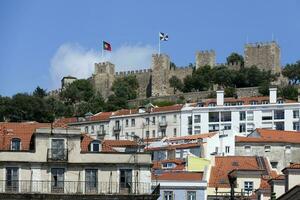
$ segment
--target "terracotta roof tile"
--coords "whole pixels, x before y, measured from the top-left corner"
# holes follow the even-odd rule
[[[181,172],[175,171],[177,172],[165,172],[161,174],[152,174],[152,180],[165,181],[202,181],[203,177],[203,172],[187,172],[179,171]]]
[[[185,161],[180,159],[169,159],[167,160],[155,161],[154,160],[152,169],[157,170],[163,169],[162,166],[162,164],[167,163],[174,163],[176,166],[175,167],[170,169],[169,168],[166,170],[184,170],[185,168]]]
[[[216,135],[216,133],[207,133],[203,134],[199,134],[186,136],[177,137],[173,137],[166,140],[170,141],[186,140],[196,140],[200,139],[214,137],[212,136]]]
[[[33,134],[37,128],[47,127],[51,127],[52,126],[48,123],[28,122],[17,123],[11,122],[1,122],[0,125],[0,150],[10,150],[11,145],[11,141],[13,138],[17,138],[21,140],[21,150],[28,150],[30,149],[30,145],[31,139]]]
[[[183,106],[183,104],[176,104],[174,105],[168,106],[158,107],[154,107],[152,111],[155,112],[161,112],[176,111],[180,111]]]
[[[222,156],[218,156],[216,157],[215,158],[215,164],[211,169],[210,179],[209,182],[209,186],[212,187],[228,188],[230,187],[228,179],[228,173],[236,169],[259,170],[260,168],[257,162],[256,157],[252,156],[228,156],[220,157]]]
[[[247,137],[237,136],[235,138],[236,143],[248,143],[246,142],[253,143],[251,142],[260,143],[268,143],[266,142],[273,143],[290,143],[299,144],[300,142],[300,132],[290,131],[271,130],[265,129],[257,129],[255,130],[259,133],[260,137],[256,137],[250,136]]]
[[[112,116],[113,112],[102,112],[98,113],[90,117],[89,121],[108,121],[111,116]]]
[[[68,127],[69,122],[70,123],[74,123],[79,121],[78,120],[77,117],[73,117],[67,118],[64,117],[56,120],[55,121],[53,124],[53,127],[60,127],[64,128]]]
[[[105,144],[112,147],[127,147],[138,146],[138,143],[136,141],[126,140],[105,140],[104,139],[103,144]]]

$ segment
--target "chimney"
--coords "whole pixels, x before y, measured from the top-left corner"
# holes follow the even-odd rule
[[[222,90],[218,90],[217,92],[216,90],[217,96],[217,106],[223,106],[224,104],[224,91]]]
[[[276,87],[273,87],[269,88],[269,103],[272,104],[276,104],[277,102],[277,88]]]

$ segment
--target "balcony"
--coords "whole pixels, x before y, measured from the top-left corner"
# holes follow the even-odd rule
[[[121,126],[119,125],[115,125],[117,126],[113,126],[113,131],[116,132],[120,132],[121,130]]]
[[[66,161],[68,160],[68,149],[63,148],[61,149],[50,149],[52,148],[48,149],[47,156],[47,161],[57,162]]]
[[[106,131],[104,130],[98,130],[97,132],[97,136],[105,136],[106,135]]]
[[[160,127],[166,127],[167,126],[167,122],[165,121],[160,121],[159,124]]]
[[[12,181],[0,180],[0,193],[14,193],[12,194],[21,193],[21,194],[28,193],[53,194],[68,194],[72,195],[77,194],[93,194],[97,195],[102,194],[119,194],[123,195],[132,194],[151,194],[151,183],[139,182],[133,182],[124,184],[117,182],[99,182],[77,181],[29,181],[31,180]]]

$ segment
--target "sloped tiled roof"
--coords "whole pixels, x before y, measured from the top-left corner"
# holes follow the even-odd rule
[[[96,139],[91,138],[88,134],[82,134],[81,147],[81,152],[89,152],[89,146],[91,142],[95,140]],[[116,150],[115,150],[108,144],[104,142],[102,142],[101,147],[101,152],[116,152]]]
[[[209,184],[210,187],[229,188],[230,186],[228,178],[228,174],[233,170],[239,169],[246,170],[260,170],[260,168],[258,164],[255,156],[218,156],[216,157],[215,158],[215,164],[211,169]]]
[[[205,133],[203,134],[198,134],[186,136],[174,137],[167,139],[169,141],[187,140],[195,140],[200,139],[213,137],[213,136],[217,134],[215,133]]]
[[[158,147],[153,147],[145,148],[145,150],[150,151],[168,150],[175,149],[187,149],[192,148],[199,147],[204,143],[198,142],[194,143],[190,143],[176,144],[171,144],[166,146]]]
[[[113,112],[102,112],[98,113],[90,117],[89,121],[108,121],[110,117],[111,117]]]
[[[290,143],[299,144],[300,142],[300,134],[299,132],[291,131],[270,130],[266,129],[256,129],[256,131],[259,135],[261,137],[247,136],[249,137],[236,136],[235,139],[236,143],[248,143],[246,142],[253,143]]]
[[[138,143],[136,141],[126,140],[105,140],[104,139],[103,144],[105,144],[112,147],[131,147],[138,146]]]
[[[152,174],[152,180],[165,181],[201,181],[203,178],[203,172],[189,172],[182,171],[178,172],[164,172],[161,174]]]
[[[31,138],[33,134],[37,128],[48,128],[52,126],[48,123],[28,122],[19,123],[11,122],[1,122],[0,125],[0,150],[10,150],[11,142],[12,138],[17,138],[21,140],[21,150],[29,150],[30,148],[30,144]]]
[[[60,127],[64,128],[68,127],[69,122],[70,123],[74,123],[79,121],[78,120],[77,117],[71,117],[67,118],[63,117],[61,118],[60,118],[56,120],[55,121],[53,124],[54,127]]]

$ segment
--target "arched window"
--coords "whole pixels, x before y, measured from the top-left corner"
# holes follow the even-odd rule
[[[13,138],[11,141],[11,150],[16,151],[22,150],[21,149],[21,140],[18,138]]]
[[[100,152],[101,146],[101,145],[100,141],[96,140],[95,140],[91,142],[90,145],[90,151],[93,152]]]

